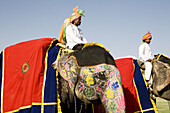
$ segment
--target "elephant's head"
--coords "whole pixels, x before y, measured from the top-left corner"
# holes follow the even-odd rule
[[[117,68],[116,68],[114,60],[112,56],[105,49],[98,46],[89,46],[79,51],[74,52],[70,54],[66,54],[60,58],[57,62],[57,70],[64,79],[69,83],[69,87],[71,88],[72,92],[76,94],[78,98],[87,103],[91,103],[96,100],[100,99],[107,113],[110,112],[116,112],[114,111],[120,112],[124,112],[125,110],[124,94],[123,93],[121,81],[120,74]]]
[[[169,64],[156,60],[158,61],[153,62],[153,92],[157,95],[163,98],[170,100],[170,66]]]

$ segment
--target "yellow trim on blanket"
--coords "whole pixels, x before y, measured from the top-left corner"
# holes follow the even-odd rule
[[[32,105],[43,105],[41,104],[46,105],[57,105],[57,103],[53,102],[51,103],[32,103]]]
[[[44,74],[44,78],[42,90],[42,102],[41,109],[41,113],[44,113],[44,104],[43,106],[44,102],[44,93],[45,87],[46,77],[47,67],[48,53],[48,52],[51,47],[53,43],[56,39],[54,39],[51,43],[49,47],[46,52],[45,61],[45,65]]]
[[[159,113],[158,112],[155,102],[154,103],[153,99],[150,98],[151,102],[153,106],[153,108],[155,112],[155,113]],[[143,79],[145,83],[147,89],[147,91],[149,87],[147,87],[147,83],[144,75],[142,74]]]
[[[139,97],[138,91],[135,83],[134,79],[133,77],[133,81],[136,91],[138,100],[140,107],[140,111],[134,112],[137,113],[143,113],[147,111],[154,110],[156,112],[154,113],[158,113],[158,111],[154,102],[150,97],[150,99],[153,106],[153,108],[143,110],[140,103],[141,103]],[[145,83],[147,89],[148,91],[148,88],[146,84],[145,76],[142,74],[143,79]],[[134,67],[134,72],[135,70],[135,65]],[[134,65],[134,64],[133,63],[133,65]]]
[[[170,59],[167,55],[161,54],[159,54],[157,58],[158,61],[161,55],[162,55],[167,58]]]
[[[58,78],[58,71],[56,69],[56,80],[57,84],[56,82],[57,86],[57,113],[62,113],[61,108],[60,102],[61,103],[59,92],[58,90],[59,88],[58,83],[59,85]],[[59,59],[62,48],[61,47],[58,53],[57,58],[58,59]]]
[[[155,102],[154,103],[153,99],[150,98],[152,104],[154,108],[155,113],[159,113],[158,112]]]
[[[22,109],[31,108],[32,105],[27,105],[29,106],[25,106],[21,107],[18,109],[11,111],[5,113],[10,113],[17,112]]]
[[[138,91],[135,83],[134,76],[133,79],[133,84],[134,84],[137,96],[139,106],[140,108],[140,112],[142,109],[141,105],[140,102],[141,104],[139,97]],[[134,74],[135,72],[135,64],[134,64],[132,59],[132,63],[134,67]],[[138,112],[138,111],[137,110],[137,112]]]
[[[2,70],[2,79],[1,92],[1,113],[3,113],[3,96],[4,82],[4,58],[5,50],[3,50],[2,55],[3,53],[3,58],[2,65],[3,63]]]
[[[143,110],[135,112],[136,113],[143,113],[147,111],[154,110],[154,108],[150,108],[150,109]],[[155,113],[157,113],[156,111]]]
[[[95,46],[93,45],[98,46],[104,49],[108,52],[111,52],[105,48],[102,44],[98,43],[91,42],[93,43],[87,43],[83,46],[82,50],[83,49],[88,46]]]
[[[18,109],[11,111],[5,113],[9,113],[18,112],[20,110],[30,108],[34,105],[57,105],[57,103],[32,103],[32,105],[25,106],[19,107]]]

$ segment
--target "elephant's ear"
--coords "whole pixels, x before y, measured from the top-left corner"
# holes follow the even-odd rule
[[[60,70],[59,72],[62,77],[67,81],[68,81],[69,85],[69,86],[73,92],[74,90],[75,84],[77,80],[77,75],[78,77],[79,70],[76,59],[76,58],[72,56],[70,57],[66,60],[61,60],[57,63],[59,63],[59,69],[60,67],[59,71]]]
[[[157,91],[160,91],[167,86],[168,86],[169,83],[170,85],[170,66],[166,63],[159,61],[155,61],[153,64],[153,70],[156,76],[154,78],[155,86],[157,87],[155,87]]]

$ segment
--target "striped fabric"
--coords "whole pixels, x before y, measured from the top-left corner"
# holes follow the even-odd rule
[[[152,38],[152,36],[150,32],[148,31],[149,32],[145,34],[142,38],[142,40],[144,40]]]

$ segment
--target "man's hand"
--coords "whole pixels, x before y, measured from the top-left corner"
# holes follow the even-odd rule
[[[153,59],[148,59],[147,62],[151,62],[152,60]]]

